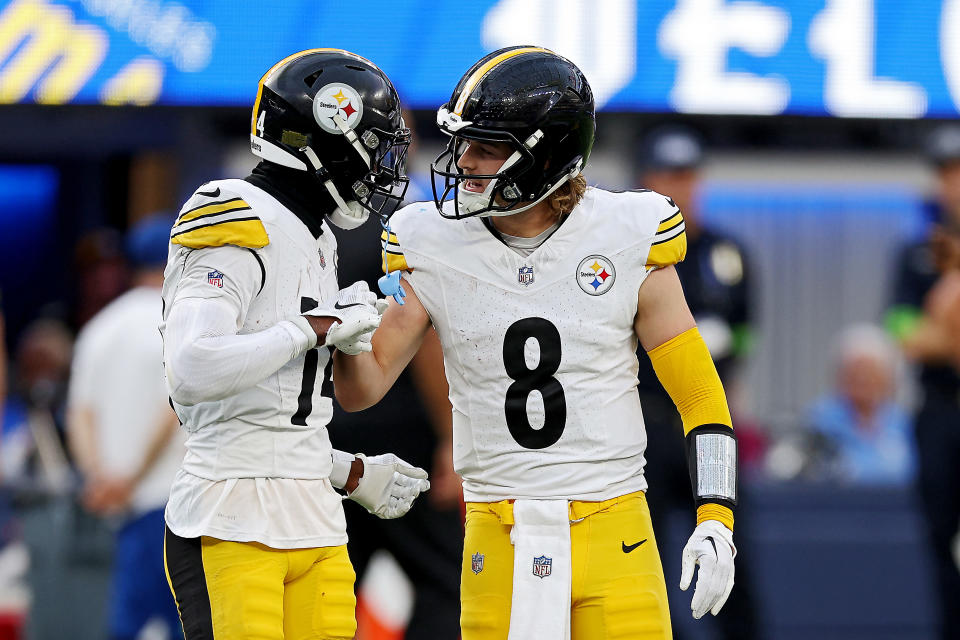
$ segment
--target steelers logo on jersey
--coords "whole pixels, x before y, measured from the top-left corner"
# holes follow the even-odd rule
[[[577,268],[576,277],[577,282],[581,289],[589,295],[598,296],[604,294],[612,288],[616,275],[615,268],[609,259],[601,255],[591,255],[581,260]]]
[[[333,119],[338,117],[345,122],[347,128],[352,129],[359,123],[363,113],[363,103],[357,91],[350,86],[342,83],[331,83],[321,88],[315,96],[313,103],[313,111],[315,119],[322,128],[330,133],[341,134],[342,130]]]

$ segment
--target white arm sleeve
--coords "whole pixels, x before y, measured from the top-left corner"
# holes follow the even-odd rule
[[[316,345],[317,338],[308,321],[299,315],[260,331],[239,335],[238,331],[251,301],[259,291],[261,274],[252,257],[243,255],[243,251],[232,247],[233,251],[202,250],[194,253],[204,254],[186,266],[165,323],[164,346],[167,381],[171,397],[178,403],[187,406],[203,402],[219,400],[249,388],[273,374],[288,362]],[[215,269],[222,274],[222,287],[208,283],[208,272]]]

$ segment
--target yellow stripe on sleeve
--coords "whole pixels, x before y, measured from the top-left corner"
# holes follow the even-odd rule
[[[207,204],[185,212],[177,221],[175,227],[184,223],[198,218],[242,210],[246,210],[252,208],[241,198],[237,197],[229,200]]]
[[[269,239],[263,223],[258,217],[244,219],[232,220],[196,227],[192,230],[175,233],[171,236],[171,243],[195,249],[231,245],[248,248],[261,248],[269,244]]]
[[[647,269],[666,267],[677,263],[681,261],[685,258],[687,247],[687,241],[685,232],[682,232],[668,240],[657,242],[656,239],[649,251],[646,263]]]
[[[388,235],[385,229],[381,234],[381,241],[387,242],[392,244],[399,245],[399,241],[395,233],[391,233]]]

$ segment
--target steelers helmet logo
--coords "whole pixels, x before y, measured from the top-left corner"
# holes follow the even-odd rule
[[[342,134],[342,130],[334,119],[340,119],[349,129],[353,129],[361,120],[363,112],[363,104],[358,92],[348,85],[341,83],[331,83],[321,88],[314,97],[313,106],[313,114],[319,125],[326,131],[336,134]]]
[[[577,282],[581,289],[588,294],[594,296],[602,295],[611,289],[615,280],[615,268],[609,259],[601,255],[591,255],[581,260],[577,268],[576,276]]]

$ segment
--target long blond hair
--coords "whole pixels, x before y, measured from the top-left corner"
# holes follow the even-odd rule
[[[583,197],[587,186],[585,177],[581,174],[563,184],[555,192],[551,194],[547,201],[552,210],[558,217],[562,217],[570,213]]]

